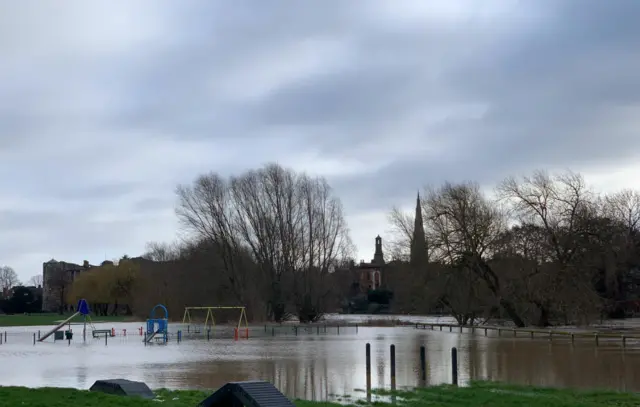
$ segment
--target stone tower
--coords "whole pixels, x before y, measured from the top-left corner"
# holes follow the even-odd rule
[[[374,256],[372,262],[372,264],[380,265],[384,265],[385,264],[384,255],[382,249],[382,240],[380,236],[378,235],[375,239],[375,249]]]
[[[417,199],[413,234],[411,242],[410,255],[410,264],[417,267],[426,266],[428,262],[428,255],[426,239],[422,214],[421,201],[418,192]]]

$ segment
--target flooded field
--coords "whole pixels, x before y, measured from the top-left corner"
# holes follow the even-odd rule
[[[451,381],[450,349],[457,346],[459,355],[459,378],[461,385],[471,379],[486,379],[534,385],[600,388],[640,391],[640,346],[632,342],[624,350],[619,343],[602,341],[598,347],[591,341],[578,341],[573,345],[567,340],[550,341],[544,338],[485,337],[482,333],[470,334],[415,329],[411,326],[382,328],[342,328],[338,334],[336,328],[301,330],[296,335],[290,327],[273,330],[269,327],[255,326],[251,328],[250,339],[234,341],[231,330],[216,330],[209,341],[202,332],[199,339],[189,339],[187,333],[180,344],[172,337],[167,345],[144,345],[138,331],[141,323],[113,324],[118,336],[107,340],[88,338],[86,344],[82,343],[81,327],[74,326],[75,337],[70,345],[65,341],[32,344],[33,333],[39,330],[43,333],[52,327],[7,328],[7,342],[0,345],[0,385],[46,386],[88,388],[98,379],[121,377],[145,382],[151,387],[213,389],[229,381],[242,380],[269,380],[290,397],[323,400],[335,395],[353,394],[355,389],[365,389],[365,343],[371,343],[373,387],[390,387],[389,345],[396,345],[397,383],[399,387],[421,385],[419,354],[421,345],[427,348],[427,385]],[[111,328],[111,324],[101,326],[96,324],[98,328]],[[172,330],[180,329],[180,324],[173,324]],[[127,329],[127,337],[122,336],[122,329]]]

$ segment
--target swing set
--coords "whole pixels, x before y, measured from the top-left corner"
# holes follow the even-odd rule
[[[204,326],[205,330],[209,325],[209,329],[213,329],[216,325],[214,315],[214,311],[221,310],[239,310],[240,313],[237,325],[234,328],[234,340],[243,339],[249,339],[249,330],[245,307],[235,306],[214,306],[212,307],[185,307],[183,319],[182,323],[190,325],[194,324],[191,313],[194,311],[206,311],[206,314],[204,322]]]

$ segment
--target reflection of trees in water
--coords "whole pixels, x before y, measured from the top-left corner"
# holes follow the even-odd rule
[[[473,380],[486,379],[543,386],[550,386],[623,389],[636,391],[640,390],[640,354],[633,351],[623,352],[619,346],[597,348],[591,343],[577,343],[573,346],[566,341],[549,343],[543,340],[527,340],[522,338],[513,340],[488,340],[485,347],[469,354],[470,362],[470,375]],[[486,356],[486,366],[484,373],[471,367]]]
[[[171,365],[161,368],[144,368],[144,380],[153,387],[215,389],[231,381],[262,380],[271,382],[287,396],[312,400],[326,400],[330,395],[329,382],[329,371],[326,353],[322,351],[313,358],[287,359],[265,359],[257,361],[240,360],[236,362],[225,360],[191,363],[184,365]],[[332,381],[342,381],[346,380],[341,371],[331,376]]]
[[[76,368],[76,372],[77,386],[80,388],[88,388],[87,384],[88,370],[86,366],[79,366]]]
[[[389,383],[389,345],[396,344],[397,386],[415,386],[421,384],[419,355],[421,346],[426,345],[427,367],[427,385],[449,382],[451,378],[451,347],[456,346],[459,351],[459,377],[462,384],[468,379],[477,380],[487,379],[526,384],[575,387],[605,387],[640,391],[640,353],[629,348],[624,355],[618,345],[613,346],[602,340],[600,349],[591,343],[577,342],[573,347],[566,341],[550,343],[544,339],[514,338],[488,338],[484,336],[443,332],[419,332],[398,329],[386,336],[370,336],[357,340],[328,338],[280,342],[263,342],[240,356],[238,360],[214,360],[189,363],[145,365],[137,367],[137,372],[143,372],[151,387],[192,388],[212,389],[234,380],[266,380],[272,382],[288,396],[308,399],[325,400],[332,394],[343,394],[352,392],[354,388],[365,388],[365,343],[370,341],[374,368],[372,383],[375,388]]]

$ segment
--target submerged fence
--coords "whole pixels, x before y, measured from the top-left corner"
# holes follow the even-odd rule
[[[480,333],[487,337],[491,333],[498,337],[510,336],[514,338],[521,337],[519,338],[528,337],[531,339],[538,338],[547,338],[549,341],[561,339],[568,339],[573,343],[578,339],[586,339],[594,341],[595,345],[599,346],[602,339],[603,341],[620,343],[625,349],[629,343],[636,344],[640,344],[640,336],[636,335],[627,335],[618,333],[598,332],[570,331],[512,328],[488,326],[465,326],[449,324],[427,323],[415,323],[415,329],[426,329],[444,331],[473,334]]]
[[[371,360],[371,347],[370,343],[366,343],[365,348],[365,361],[366,367],[365,371],[366,377],[366,385],[367,401],[371,401],[372,384],[371,373],[372,375]],[[397,390],[396,387],[396,346],[392,343],[389,348],[389,369],[391,389],[393,391]],[[454,386],[458,386],[458,352],[456,347],[452,347],[450,351],[451,365],[451,379],[450,384]],[[424,387],[427,383],[426,347],[421,345],[419,354],[420,366],[420,385]]]
[[[290,324],[254,325],[247,328],[242,328],[238,330],[236,326],[224,325],[206,326],[202,325],[174,323],[169,325],[169,331],[167,335],[169,341],[198,340],[235,339],[279,337],[290,336],[300,336],[353,335],[358,334],[359,325],[355,324]],[[141,326],[133,329],[129,328],[125,329],[114,327],[96,330],[86,330],[86,341],[102,341],[106,344],[119,338],[121,343],[130,340],[143,342],[146,336],[145,327]],[[35,345],[47,331],[40,330],[36,331],[29,331],[25,330],[20,332],[0,331],[0,345],[10,343],[27,343],[31,342]],[[70,330],[72,334],[68,336],[65,334],[63,339],[53,340],[57,342],[63,341],[70,343],[74,341],[83,340],[82,328],[77,330]],[[60,334],[69,330],[61,329]]]

